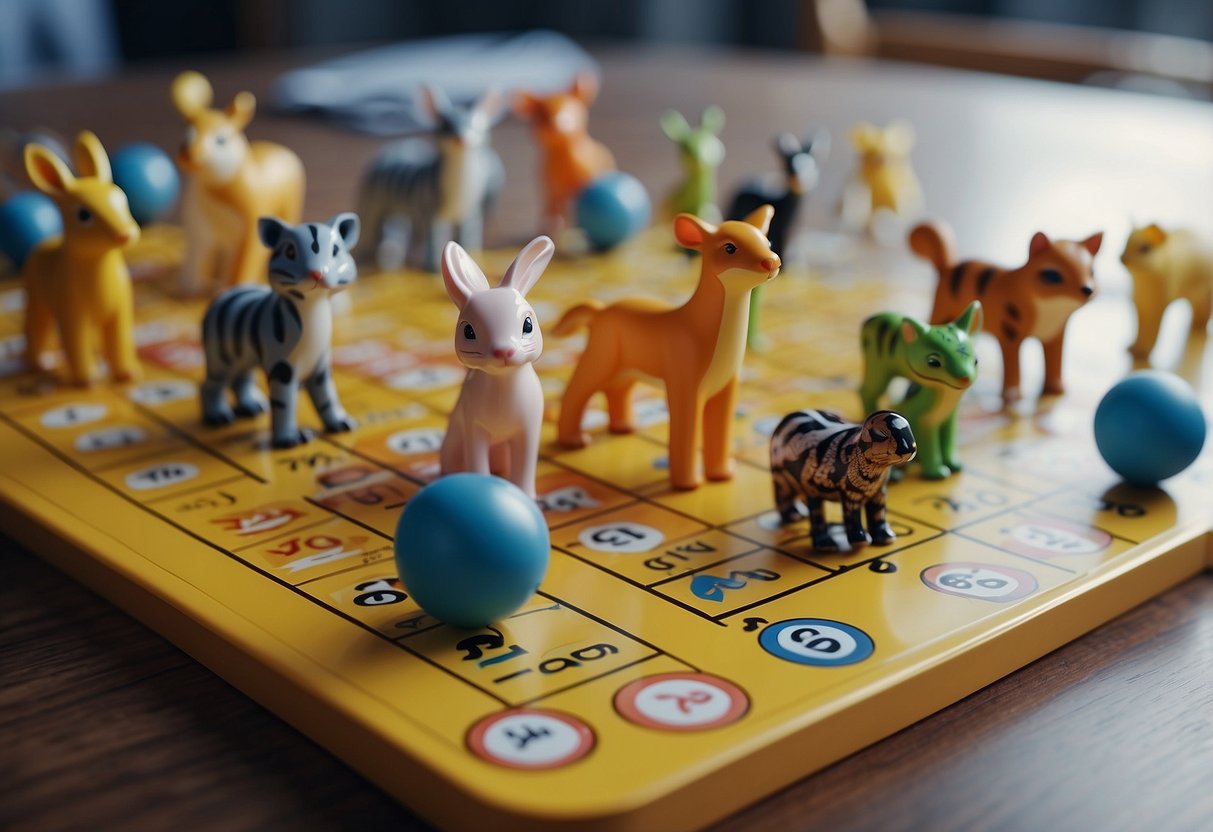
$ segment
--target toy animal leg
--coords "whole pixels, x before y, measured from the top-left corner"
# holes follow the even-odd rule
[[[862,522],[862,502],[855,502],[843,501],[842,505],[843,509],[844,525],[847,538],[852,548],[860,548],[872,542],[871,538],[864,529]]]
[[[957,417],[955,412],[939,426],[939,437],[940,455],[943,462],[952,473],[960,472],[964,467],[958,457],[956,449],[956,433]]]
[[[227,381],[222,375],[208,375],[200,386],[200,401],[204,423],[209,426],[220,426],[229,424],[234,420],[235,416],[225,396]]]
[[[462,247],[471,252],[479,252],[483,247],[483,225],[481,216],[475,213],[465,218],[457,224],[457,235],[455,239],[460,243]]]
[[[885,392],[892,377],[876,363],[880,359],[865,359],[865,370],[859,393],[865,414],[876,410],[878,401]]]
[[[612,433],[623,434],[631,433],[634,429],[633,395],[635,386],[635,382],[629,378],[606,387],[605,392],[608,406],[609,422],[609,428]]]
[[[54,319],[49,307],[34,295],[27,292],[27,305],[25,317],[25,359],[28,366],[34,369],[46,369],[43,359],[44,354],[50,349],[52,335],[54,328]]]
[[[1064,328],[1061,334],[1047,342],[1043,342],[1045,377],[1043,392],[1047,394],[1060,394],[1064,392],[1064,384],[1062,378],[1062,365],[1064,338]]]
[[[271,434],[273,448],[289,448],[307,442],[310,438],[307,433],[298,428],[297,419],[297,411],[299,380],[293,367],[285,362],[278,362],[268,372],[271,412]]]
[[[422,263],[425,269],[435,272],[439,271],[439,259],[441,252],[447,241],[453,239],[454,226],[449,221],[434,219],[430,222],[424,245],[424,258]]]
[[[942,449],[942,440],[939,429],[922,431],[924,435],[918,438],[918,453],[916,459],[924,479],[944,479],[951,473],[951,469],[944,463]]]
[[[327,433],[351,431],[357,425],[340,404],[328,365],[322,365],[305,383],[306,388]]]
[[[466,470],[466,461],[463,444],[463,428],[452,418],[444,435],[439,451],[439,469],[442,476]]]
[[[520,488],[531,498],[535,499],[535,478],[538,455],[539,437],[538,426],[527,429],[511,438],[508,444],[510,462],[508,479]]]
[[[698,487],[700,480],[697,470],[696,451],[700,445],[703,431],[703,404],[692,388],[690,380],[667,379],[667,398],[669,414],[669,435],[668,458],[671,483],[675,488],[688,490]]]
[[[706,402],[703,417],[703,447],[705,476],[712,481],[730,480],[734,475],[733,444],[733,418],[736,398],[737,382],[734,377],[725,387]]]
[[[103,332],[103,340],[105,356],[114,379],[120,382],[135,380],[141,376],[141,366],[136,353],[133,331],[133,311],[128,300],[115,316],[106,323]]]
[[[788,524],[804,519],[796,505],[796,499],[800,494],[798,486],[787,472],[782,470],[772,471],[772,481],[774,493],[774,501],[782,524]]]
[[[268,408],[268,401],[256,385],[254,370],[250,369],[237,375],[230,383],[237,402],[235,409],[235,415],[242,417],[252,417],[262,413]]]
[[[870,534],[872,543],[876,545],[886,545],[894,541],[896,537],[887,520],[886,490],[882,489],[866,502],[864,507],[867,520],[867,527]]]
[[[63,346],[69,379],[74,384],[81,386],[88,386],[95,376],[94,339],[95,329],[93,325],[75,325],[69,321],[63,321],[58,329]]]
[[[589,444],[589,435],[582,431],[581,424],[586,405],[593,394],[609,385],[614,369],[611,358],[602,347],[597,345],[592,336],[569,381],[562,399],[558,425],[558,442],[568,448],[579,448]],[[631,423],[630,413],[627,422]]]
[[[1213,314],[1213,292],[1207,291],[1201,296],[1191,296],[1190,301],[1192,309],[1191,331],[1197,333],[1204,333]]]
[[[839,547],[830,534],[828,525],[825,518],[823,502],[822,498],[808,497],[806,501],[809,517],[811,542],[815,552],[837,552]]]
[[[1022,397],[1021,386],[1020,359],[1020,342],[1013,342],[1000,335],[999,339],[1003,360],[1003,395],[1004,403],[1011,404],[1017,401]]]
[[[1164,311],[1166,306],[1166,298],[1160,296],[1159,287],[1151,283],[1147,285],[1145,281],[1139,280],[1135,284],[1133,295],[1134,305],[1137,311],[1138,323],[1137,335],[1130,349],[1131,355],[1139,359],[1147,359],[1156,343]],[[1196,318],[1194,313],[1193,324],[1195,328]]]
[[[747,347],[754,351],[763,352],[769,349],[772,341],[761,332],[761,317],[760,313],[763,293],[761,285],[752,290],[751,295],[748,319],[747,340]]]

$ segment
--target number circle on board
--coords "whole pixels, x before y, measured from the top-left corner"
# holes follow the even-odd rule
[[[852,625],[827,619],[800,618],[776,622],[765,628],[759,635],[759,644],[771,655],[793,663],[824,667],[844,666],[860,662],[871,656],[875,648],[872,638],[862,630]]]
[[[107,416],[108,410],[104,404],[88,403],[76,403],[54,408],[43,413],[40,420],[42,426],[48,428],[61,428],[72,427],[101,420]]]
[[[651,551],[662,543],[666,537],[661,531],[650,526],[630,521],[618,521],[618,522],[588,527],[581,531],[578,537],[581,544],[595,551],[610,553],[637,553]]]
[[[1006,603],[1024,598],[1035,592],[1039,585],[1037,579],[1027,571],[1001,565],[971,562],[951,562],[929,566],[920,573],[920,578],[927,587],[941,593],[999,603]]]
[[[132,390],[129,395],[130,399],[138,403],[146,405],[156,405],[186,399],[191,399],[197,395],[196,386],[191,382],[180,380],[160,380],[145,383]]]
[[[626,719],[641,726],[671,731],[694,731],[719,727],[736,721],[749,711],[749,699],[737,685],[720,678],[701,673],[683,673],[660,674],[635,680],[619,690],[614,699],[615,709]]]
[[[445,432],[439,427],[423,427],[400,431],[389,436],[386,441],[387,447],[395,453],[406,456],[432,452],[440,449]]]
[[[593,749],[596,741],[593,731],[579,720],[569,715],[548,710],[521,708],[492,714],[473,725],[468,733],[466,741],[472,752],[483,759],[506,767],[537,770],[557,768],[571,763],[583,757]]]

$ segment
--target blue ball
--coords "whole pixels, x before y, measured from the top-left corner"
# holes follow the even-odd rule
[[[123,147],[110,158],[114,181],[125,193],[129,202],[132,216],[141,227],[163,218],[174,206],[180,190],[180,180],[176,166],[167,154],[154,145],[146,143],[135,143]]]
[[[584,231],[591,245],[597,250],[607,250],[629,238],[648,225],[651,214],[651,204],[645,188],[635,177],[623,172],[612,172],[595,179],[581,191],[576,200],[576,222]]]
[[[1099,451],[1110,467],[1127,481],[1137,484],[1154,484],[1181,472],[1197,458],[1205,442],[1207,423],[1197,396],[1186,382],[1174,374],[1155,370],[1145,370],[1133,373],[1112,387],[1099,404],[1094,419],[1094,434]]]
[[[48,196],[36,191],[23,191],[15,194],[0,205],[0,250],[12,260],[19,270],[32,251],[43,239],[63,233],[62,218],[58,207]]]
[[[509,616],[533,596],[547,569],[550,550],[549,532],[542,514],[533,500],[514,484],[494,476],[457,472],[428,484],[407,502],[398,523],[395,541],[395,557],[401,581],[417,603],[430,615],[455,626],[477,628]]]

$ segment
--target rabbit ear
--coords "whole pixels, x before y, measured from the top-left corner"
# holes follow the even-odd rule
[[[109,159],[100,141],[95,134],[89,131],[83,131],[78,135],[74,151],[76,166],[82,177],[94,177],[106,183],[113,183],[112,171]]]
[[[555,249],[553,241],[546,236],[538,236],[523,248],[508,268],[500,284],[503,287],[513,288],[524,296],[537,281],[553,257]]]
[[[479,292],[486,291],[490,288],[487,279],[479,267],[458,243],[449,241],[442,252],[441,269],[445,287],[449,296],[456,306],[462,309],[470,297]]]
[[[51,150],[37,143],[26,144],[23,152],[25,168],[28,176],[37,189],[51,196],[63,195],[72,191],[76,180],[75,176],[61,158]]]

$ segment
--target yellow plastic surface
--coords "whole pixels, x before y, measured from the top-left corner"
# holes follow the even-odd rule
[[[883,308],[923,315],[931,287],[898,277],[888,285],[858,273],[842,279],[790,268],[768,286],[766,319],[775,350],[745,360],[737,405],[737,478],[686,492],[671,490],[666,472],[663,397],[656,390],[638,395],[639,431],[627,437],[605,433],[605,413],[590,411],[592,444],[563,452],[546,424],[537,485],[552,530],[553,560],[540,594],[512,618],[484,631],[456,631],[424,615],[395,581],[391,541],[400,508],[435,471],[438,440],[462,374],[449,349],[454,314],[437,278],[418,274],[369,276],[354,287],[353,312],[337,324],[337,386],[359,429],[290,450],[269,451],[267,417],[217,430],[202,426],[197,401],[199,307],[170,300],[150,281],[137,286],[140,353],[149,378],[135,387],[52,388],[0,363],[0,499],[5,527],[46,558],[132,612],[438,825],[502,828],[674,829],[700,827],[969,694],[1206,567],[1213,514],[1211,454],[1159,490],[1123,487],[1098,458],[1091,435],[1091,411],[1100,394],[1127,367],[1100,316],[1116,317],[1122,298],[1101,299],[1075,315],[1071,359],[1085,368],[1066,397],[1013,415],[1000,411],[997,347],[981,339],[986,374],[965,403],[960,425],[965,472],[943,483],[909,479],[892,487],[888,506],[899,539],[889,547],[819,557],[809,548],[806,524],[777,526],[765,464],[766,434],[782,414],[800,407],[830,407],[858,419],[859,320]],[[588,294],[606,299],[649,291],[678,302],[693,289],[698,267],[657,232],[606,258],[555,262],[534,294],[542,324]],[[550,338],[538,366],[554,412],[581,341]],[[0,336],[9,356],[20,325],[20,290],[0,288]],[[511,253],[487,257],[486,270],[500,274]]]

